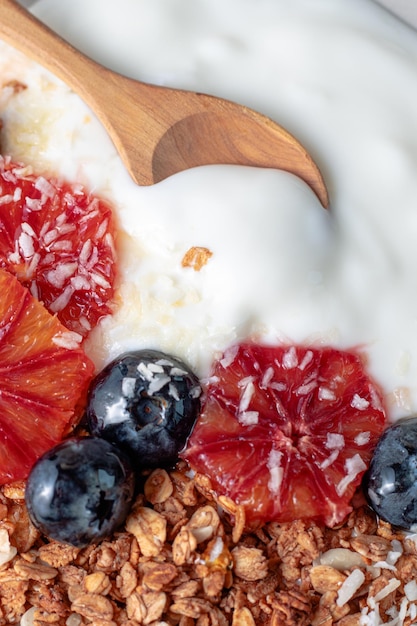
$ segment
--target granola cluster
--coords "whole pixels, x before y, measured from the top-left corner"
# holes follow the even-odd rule
[[[2,487],[0,498],[0,625],[44,626],[51,624],[70,626],[138,626],[252,626],[256,625],[281,626],[356,626],[362,624],[394,623],[409,626],[417,621],[417,543],[412,536],[406,537],[395,533],[388,524],[380,523],[365,505],[358,506],[340,529],[327,529],[309,520],[283,524],[272,523],[253,531],[246,530],[244,511],[225,497],[216,498],[206,478],[189,473],[184,465],[172,471],[157,469],[144,478],[144,484],[124,527],[110,540],[81,549],[57,543],[40,536],[29,520],[24,501],[24,483]]]

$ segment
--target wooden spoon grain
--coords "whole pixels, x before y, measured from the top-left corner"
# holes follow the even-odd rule
[[[125,77],[102,66],[84,55],[56,34],[13,0],[0,0],[0,37],[32,58],[59,77],[78,94],[95,113],[108,132],[125,165],[135,182],[141,185],[151,185],[179,172],[196,166],[210,164],[236,164],[279,169],[291,172],[306,182],[311,187],[324,207],[328,207],[328,193],[319,169],[303,146],[286,130],[268,118],[248,108],[223,99],[200,93],[151,85]]]

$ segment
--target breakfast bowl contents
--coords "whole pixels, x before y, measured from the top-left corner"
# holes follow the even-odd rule
[[[116,5],[108,0],[36,1],[31,10],[81,50],[109,68],[152,84],[213,94],[243,104],[276,120],[300,140],[324,174],[331,200],[328,211],[302,180],[282,171],[232,166],[205,166],[181,172],[151,187],[135,186],[102,125],[85,103],[60,79],[7,44],[0,41],[0,211],[1,353],[0,624],[130,626],[376,625],[409,626],[417,622],[417,552],[412,481],[415,473],[414,421],[417,410],[416,265],[417,131],[417,33],[369,0],[327,0],[317,3],[278,0],[174,1],[124,0]]]

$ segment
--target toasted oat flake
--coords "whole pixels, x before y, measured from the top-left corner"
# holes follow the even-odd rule
[[[183,267],[188,267],[193,269],[196,271],[200,271],[207,263],[213,254],[208,248],[199,246],[194,246],[189,249],[184,255],[181,263]]]
[[[22,626],[54,623],[70,626],[90,625],[119,626],[129,623],[168,625],[193,619],[206,624],[205,618],[210,615],[220,626],[241,626],[240,617],[250,626],[271,621],[271,612],[275,614],[273,624],[326,623],[330,604],[335,615],[346,616],[340,625],[379,624],[392,622],[397,626],[406,622],[397,621],[406,615],[412,620],[417,616],[417,584],[406,572],[397,554],[417,560],[417,548],[412,540],[406,544],[386,526],[379,526],[365,508],[354,511],[346,524],[328,535],[324,528],[311,522],[298,520],[287,524],[270,524],[254,531],[247,529],[241,507],[228,498],[219,497],[214,504],[209,485],[184,466],[171,471],[157,469],[147,478],[145,492],[139,495],[127,524],[110,540],[81,550],[61,545],[30,533],[24,513],[24,483],[0,488],[0,519],[11,527],[11,521],[22,520],[12,533],[10,542],[24,545],[24,558],[17,555],[3,565],[0,575],[0,595],[3,606],[16,606]],[[398,572],[368,596],[368,583],[381,572],[376,561],[383,558],[398,563]],[[186,489],[182,488],[181,475],[189,483],[201,486],[198,499],[190,505]],[[385,621],[381,621],[382,606],[387,597],[394,604],[385,614]],[[363,608],[360,622],[352,598],[357,598]],[[0,526],[0,547],[2,536],[8,542],[7,530]],[[306,595],[299,592],[301,576]],[[404,576],[404,592],[398,582]],[[270,465],[279,467],[278,457]],[[376,529],[388,537],[373,534]],[[6,587],[10,589],[10,596],[5,597]],[[302,613],[304,622],[297,621]]]

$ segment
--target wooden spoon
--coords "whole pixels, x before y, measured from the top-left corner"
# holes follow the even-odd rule
[[[237,164],[280,169],[291,172],[306,182],[316,194],[324,207],[328,207],[328,196],[325,184],[318,168],[303,146],[283,128],[268,118],[248,108],[223,99],[199,93],[156,86],[130,79],[114,72],[89,59],[56,34],[13,0],[0,0],[0,37],[37,61],[60,78],[76,92],[96,114],[108,132],[134,181],[141,185],[155,184],[173,174],[196,166],[208,164]]]

